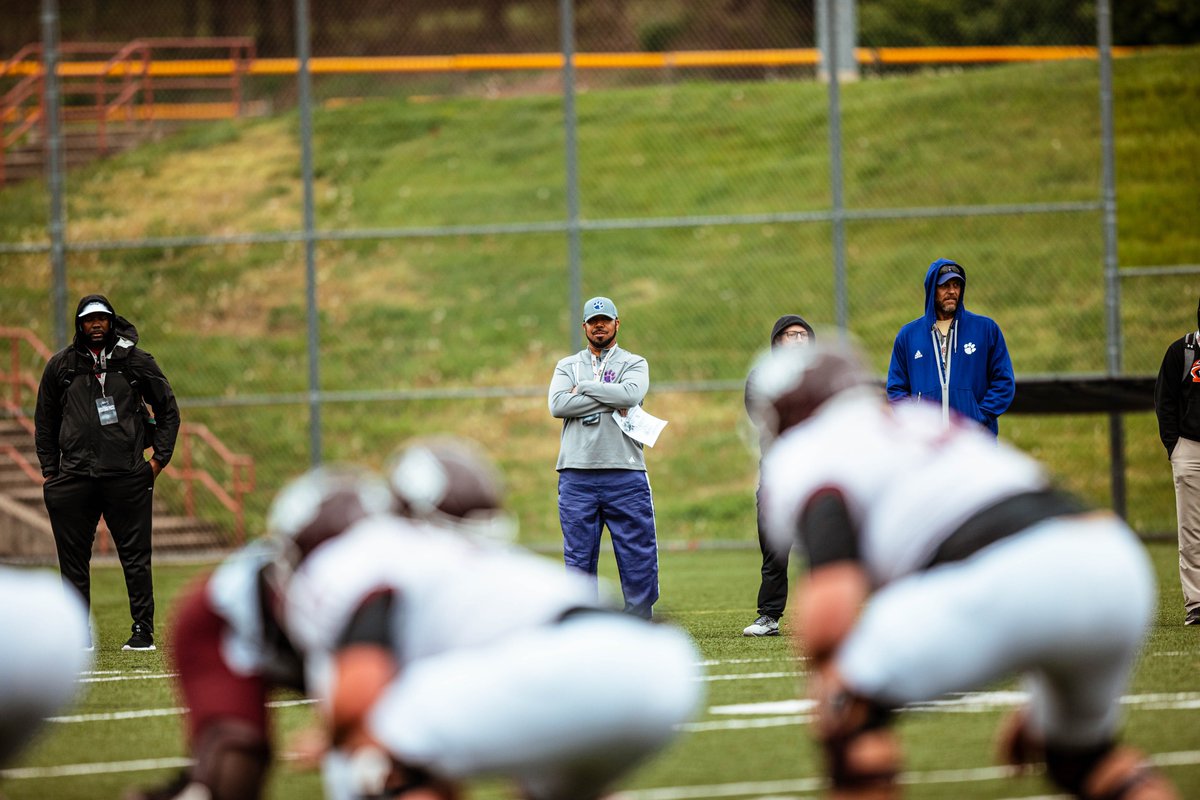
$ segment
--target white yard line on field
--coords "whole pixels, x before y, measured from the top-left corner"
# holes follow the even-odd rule
[[[100,722],[181,715],[185,713],[186,709],[180,707],[170,708],[146,709],[115,712],[49,717],[46,721],[56,723],[81,723]],[[283,701],[272,701],[267,704],[269,708],[282,708],[314,704],[316,700],[304,699]]]
[[[719,666],[729,664],[774,663],[782,662],[791,664],[796,660],[792,657],[787,655],[782,655],[772,658],[751,658],[729,659],[716,659],[704,660],[697,662],[697,666],[706,667]]]
[[[825,786],[823,778],[801,778],[792,780],[685,787],[667,787],[624,792],[620,795],[627,800],[704,800],[708,798],[759,796],[799,792],[810,793],[818,791]],[[12,780],[78,776],[188,767],[193,762],[187,758],[176,757],[116,762],[87,763],[44,767],[31,767],[0,770],[0,778]],[[1005,767],[985,767],[981,768],[904,773],[900,779],[903,784],[913,785],[978,782],[1008,777],[1012,769]],[[1200,766],[1200,750],[1153,754],[1150,759],[1158,766]]]
[[[0,778],[13,780],[79,776],[100,774],[133,772],[160,769],[183,768],[192,765],[192,760],[188,758],[174,757],[167,758],[114,762],[86,763],[45,767],[32,767],[0,770]]]
[[[790,798],[798,793],[811,794],[821,791],[826,785],[824,778],[798,778],[790,780],[751,782],[684,787],[667,787],[639,790],[631,790],[620,793],[621,800],[711,800],[736,797],[759,798]],[[979,768],[902,773],[900,782],[907,785],[918,785],[983,782],[1008,778],[1013,773],[1010,767],[991,766]],[[1200,764],[1200,750],[1151,755],[1151,761],[1160,766],[1188,766]]]
[[[707,710],[711,715],[752,717],[738,720],[715,720],[685,724],[680,729],[695,732],[770,727],[805,724],[809,721],[814,702],[808,699],[791,699],[780,701],[712,706]],[[996,691],[964,694],[910,706],[904,710],[911,712],[934,711],[957,713],[977,713],[994,709],[1014,707],[1024,702],[1028,695],[1018,691]],[[1156,693],[1124,696],[1120,702],[1124,705],[1149,710],[1191,710],[1200,708],[1200,692]],[[49,717],[48,721],[58,723],[84,723],[114,721],[179,715],[185,713],[183,708],[156,708],[102,713]],[[757,679],[790,676],[792,673],[756,673],[745,675],[708,676],[705,680]],[[313,704],[313,699],[271,701],[268,707],[279,708]]]
[[[904,711],[939,711],[976,713],[997,708],[1015,707],[1025,702],[1029,696],[1024,692],[1016,691],[985,692],[967,693],[905,707]],[[717,715],[791,715],[804,714],[812,711],[814,704],[810,699],[790,699],[792,700],[714,706],[709,708],[709,713]],[[1181,692],[1177,693],[1151,693],[1125,696],[1119,701],[1124,705],[1146,710],[1189,710],[1200,706],[1200,692]]]
[[[700,679],[705,682],[720,681],[751,680],[779,678],[793,678],[804,674],[800,672],[789,671],[789,672],[740,673],[736,674],[705,675]]]
[[[149,673],[145,671],[101,670],[88,670],[80,673],[80,683],[114,682],[132,680],[166,679],[176,677],[177,673],[172,672],[162,673]],[[759,658],[706,660],[697,662],[698,666],[707,668],[716,666],[761,663],[794,663],[793,659],[785,657],[778,658]],[[769,673],[726,676],[717,677],[716,680],[732,680],[741,677],[752,679],[767,677],[793,677],[802,673],[786,672],[788,673]]]
[[[742,730],[807,724],[812,721],[813,715],[809,714],[785,715],[765,717],[757,717],[745,719],[703,721],[697,722],[683,723],[677,726],[678,730],[691,733],[732,730]]]
[[[144,674],[140,673],[130,674],[121,674],[111,675],[104,677],[80,677],[79,683],[90,683],[113,682],[132,680],[149,680],[166,679],[175,677],[177,673],[162,673]]]

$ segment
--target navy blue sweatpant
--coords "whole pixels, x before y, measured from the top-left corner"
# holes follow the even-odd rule
[[[567,566],[591,575],[597,575],[600,544],[603,528],[608,527],[618,568],[626,612],[649,619],[659,595],[657,546],[653,500],[645,471],[614,469],[590,470],[562,469],[559,476],[559,514],[564,542],[564,560]]]

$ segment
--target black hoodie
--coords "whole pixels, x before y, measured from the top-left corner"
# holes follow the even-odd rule
[[[1197,332],[1190,333],[1172,343],[1166,351],[1156,382],[1154,397],[1161,441],[1170,456],[1180,437],[1200,442],[1200,341],[1200,302],[1198,302],[1197,315]],[[1189,336],[1192,341],[1191,363],[1184,365]]]
[[[815,340],[815,333],[812,327],[803,318],[798,315],[783,315],[777,320],[772,329],[770,342],[770,346],[773,348],[779,344],[779,339],[782,333],[785,329],[794,325],[801,325],[808,333],[810,342]]]
[[[75,311],[75,335],[70,345],[50,358],[41,378],[35,414],[35,442],[43,476],[50,477],[60,472],[94,477],[123,474],[145,467],[144,448],[153,445],[153,456],[164,468],[172,455],[181,420],[171,386],[151,355],[137,347],[137,328],[118,314],[104,295],[94,294],[82,297]],[[107,308],[113,321],[102,348],[106,356],[105,380],[103,387],[97,377],[99,371],[81,327],[80,312],[91,302],[99,302]],[[116,423],[102,426],[96,401],[103,397],[111,398],[116,411]],[[153,409],[155,421],[153,442],[145,442],[145,402]]]
[[[772,349],[779,347],[781,335],[784,330],[794,325],[800,325],[809,333],[809,343],[815,341],[815,332],[811,325],[798,315],[788,314],[780,317],[773,325],[769,343]],[[744,403],[747,413],[752,415],[752,400],[751,396],[754,373],[752,369],[747,377],[744,390]],[[762,432],[760,432],[760,440],[762,437]]]

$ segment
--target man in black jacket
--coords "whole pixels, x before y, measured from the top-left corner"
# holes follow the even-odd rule
[[[48,360],[39,388],[35,415],[37,452],[45,482],[43,492],[54,535],[61,574],[90,605],[90,559],[99,518],[103,513],[123,567],[133,624],[125,650],[154,651],[154,606],[151,562],[153,482],[171,458],[180,423],[178,408],[169,383],[151,355],[135,346],[139,337],[133,325],[117,314],[105,296],[94,294],[83,297],[77,305],[74,342]],[[143,403],[148,403],[154,412],[153,425]],[[143,450],[152,446],[152,457],[147,462]]]
[[[1172,467],[1176,498],[1181,581],[1185,607],[1185,625],[1200,625],[1200,343],[1200,328],[1170,344],[1165,354],[1156,382],[1154,398],[1161,439],[1167,451]],[[1200,305],[1196,322],[1200,325]]]

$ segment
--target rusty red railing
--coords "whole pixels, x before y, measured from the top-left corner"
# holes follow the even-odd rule
[[[181,427],[178,445],[182,468],[179,475],[184,485],[184,507],[188,516],[196,516],[195,487],[197,483],[204,487],[235,517],[235,544],[242,545],[245,539],[244,496],[255,488],[254,460],[248,455],[233,453],[202,423],[187,423]],[[207,470],[197,467],[195,463],[195,451],[198,443],[202,443],[224,463],[230,467],[231,478],[228,489],[220,484]]]
[[[143,38],[124,43],[62,42],[59,48],[59,68],[62,120],[65,127],[95,129],[95,151],[104,156],[110,149],[110,126],[117,121],[135,128],[152,125],[157,118],[155,101],[168,91],[219,92],[223,103],[209,104],[225,107],[225,116],[240,116],[244,109],[244,81],[255,58],[255,45],[250,37],[214,37],[206,38]],[[0,64],[0,80],[12,79],[16,81],[0,98],[0,186],[5,185],[5,153],[28,140],[36,127],[45,141],[45,74],[40,43],[32,43],[21,48],[13,57]],[[188,55],[215,53],[230,67],[215,76],[204,70],[158,70],[160,64],[189,65]]]

